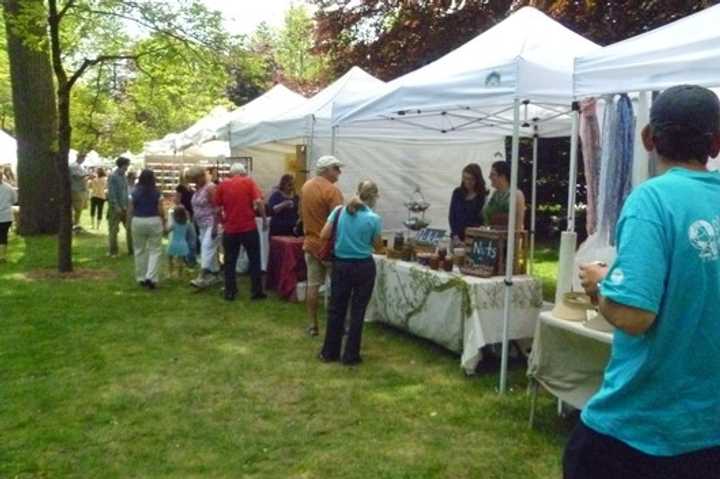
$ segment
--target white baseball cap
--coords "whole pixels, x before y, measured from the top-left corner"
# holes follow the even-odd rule
[[[315,167],[317,171],[323,170],[332,167],[337,166],[335,167],[340,167],[344,166],[340,160],[334,156],[330,155],[326,155],[320,157],[317,162]]]
[[[245,166],[241,163],[237,162],[231,165],[229,172],[231,176],[240,176],[245,175],[247,174],[247,170]]]

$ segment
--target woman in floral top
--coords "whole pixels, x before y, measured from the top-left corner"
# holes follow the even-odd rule
[[[198,277],[191,282],[194,287],[206,287],[220,280],[219,275],[220,267],[218,259],[218,251],[221,239],[218,231],[219,221],[219,211],[213,202],[213,195],[217,186],[208,179],[206,171],[201,167],[192,167],[188,174],[188,179],[196,183],[196,191],[192,198],[193,218],[199,229],[199,239],[201,247],[200,263],[202,268]]]

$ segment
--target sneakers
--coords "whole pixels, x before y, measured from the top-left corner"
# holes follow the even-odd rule
[[[267,299],[267,295],[264,293],[258,293],[251,296],[251,300],[255,301]]]
[[[197,278],[196,278],[189,283],[196,288],[206,288],[220,283],[223,281],[219,274],[220,273],[212,273],[205,271],[201,271]]]

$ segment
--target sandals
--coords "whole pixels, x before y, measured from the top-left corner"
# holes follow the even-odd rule
[[[319,335],[319,331],[317,326],[309,326],[306,328],[306,332],[309,336],[314,337],[318,336]]]

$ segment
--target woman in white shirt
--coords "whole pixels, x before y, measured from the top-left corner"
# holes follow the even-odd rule
[[[12,223],[13,217],[12,207],[17,201],[17,193],[9,184],[3,181],[3,175],[0,171],[0,263],[6,261],[7,255],[8,232]]]

